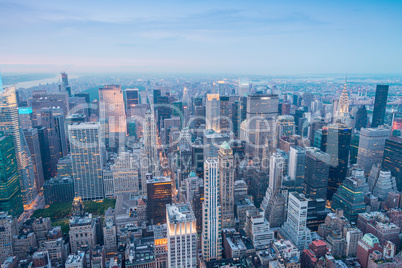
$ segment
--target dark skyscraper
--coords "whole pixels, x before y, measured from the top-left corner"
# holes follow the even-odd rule
[[[51,174],[51,161],[49,145],[47,128],[46,127],[38,126],[34,126],[38,131],[38,136],[40,147],[41,156],[42,160],[44,181],[48,180],[52,177]]]
[[[377,85],[376,90],[375,101],[374,105],[373,118],[372,122],[371,127],[377,127],[384,124],[384,120],[386,108],[387,97],[388,95],[389,85]]]
[[[355,123],[355,129],[358,131],[360,131],[361,128],[363,128],[367,127],[367,111],[365,105],[361,105],[363,106],[360,106],[356,114]]]
[[[154,225],[166,223],[166,205],[172,203],[172,190],[171,179],[167,177],[154,177],[150,176],[150,179],[147,180],[147,198],[148,202],[147,207],[147,216],[149,223]]]
[[[128,110],[135,106],[139,104],[139,93],[137,88],[133,88],[135,89],[126,89],[126,110]]]
[[[40,191],[44,183],[43,166],[42,162],[42,158],[40,149],[40,145],[38,133],[38,129],[34,128],[29,128],[31,129],[25,129],[24,132],[28,147],[31,153],[31,155],[34,167],[35,177],[35,182],[38,193]]]
[[[395,176],[398,190],[401,191],[402,189],[402,138],[400,137],[393,136],[385,141],[385,146],[383,160],[383,169],[392,171],[391,172],[392,176]]]
[[[5,211],[9,213],[14,216],[18,216],[22,214],[23,210],[23,204],[19,178],[17,160],[12,136],[4,136],[3,132],[0,132],[0,211]]]
[[[327,195],[328,185],[329,169],[330,155],[324,152],[317,148],[313,147],[308,147],[306,152],[305,179],[305,186],[304,193],[308,196],[315,199],[320,198],[326,199]]]
[[[333,195],[346,177],[348,165],[349,154],[350,150],[351,136],[351,129],[342,124],[333,124],[327,126],[323,128],[322,133],[321,146],[321,150],[327,153],[331,156],[330,165],[327,200],[331,200]]]
[[[48,140],[49,149],[50,153],[50,161],[51,175],[52,177],[56,175],[56,168],[58,159],[61,157],[60,152],[60,144],[57,131],[56,130],[56,122],[53,113],[52,108],[42,108],[37,112],[39,124],[44,127],[47,128]]]

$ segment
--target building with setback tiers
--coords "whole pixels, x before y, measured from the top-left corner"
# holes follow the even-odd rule
[[[332,202],[332,210],[334,211],[337,209],[342,209],[346,218],[351,222],[357,223],[358,214],[365,212],[365,206],[364,197],[366,192],[368,192],[368,185],[365,181],[365,178],[347,177],[334,195]]]
[[[309,228],[307,228],[307,223],[308,201],[304,195],[296,192],[290,192],[289,195],[288,207],[287,220],[280,229],[280,233],[287,239],[291,240],[299,250],[307,249],[312,240],[311,236],[311,232]]]
[[[190,268],[193,267],[197,267],[197,240],[196,219],[189,203],[179,203],[179,204],[166,205],[167,223],[167,231],[168,253],[168,267],[175,268],[186,267]]]

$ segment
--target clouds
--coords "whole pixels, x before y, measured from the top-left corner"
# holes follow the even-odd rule
[[[398,3],[364,2],[357,1],[353,3],[338,1],[334,3],[287,1],[287,5],[262,1],[201,1],[154,1],[148,4],[131,1],[68,1],[57,3],[53,1],[0,1],[0,29],[3,41],[0,45],[0,56],[3,72],[13,64],[49,64],[58,69],[60,65],[74,65],[77,71],[89,71],[93,68],[111,71],[120,65],[128,71],[141,71],[141,65],[159,72],[169,71],[186,72],[210,72],[221,71],[239,73],[274,74],[333,72],[402,72],[399,62],[402,56],[390,57],[391,53],[395,54],[398,46],[402,46],[401,37],[397,32],[402,20],[396,13]],[[377,66],[374,62],[380,62],[382,66]]]

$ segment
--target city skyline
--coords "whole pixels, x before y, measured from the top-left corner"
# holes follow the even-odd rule
[[[1,59],[0,70],[4,73],[17,72],[47,72],[56,70],[71,72],[132,72],[223,73],[268,75],[327,73],[402,73],[401,56],[395,53],[402,45],[402,38],[397,33],[402,23],[398,13],[402,3],[391,1],[363,1],[327,3],[312,1],[300,3],[293,1],[289,5],[256,1],[245,3],[238,1],[224,2],[159,2],[155,5],[123,2],[115,3],[74,2],[68,4],[43,1],[34,4],[26,1],[15,1],[11,3],[1,1],[0,6],[0,27],[3,39],[0,51]]]

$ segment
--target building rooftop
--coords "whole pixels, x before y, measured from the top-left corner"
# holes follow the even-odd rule
[[[69,221],[71,227],[76,226],[91,225],[93,222],[92,214],[88,214],[83,217],[75,216],[71,217]]]
[[[148,179],[147,182],[147,184],[158,183],[164,183],[171,182],[171,178],[167,177],[153,177],[152,179]]]
[[[85,255],[85,252],[82,252],[78,251],[77,254],[70,254],[67,259],[66,262],[66,264],[77,264],[81,263]]]
[[[180,204],[175,204],[169,205],[169,203],[166,207],[167,211],[167,215],[170,223],[182,222],[195,221],[196,219],[194,214],[189,203],[178,203]]]

